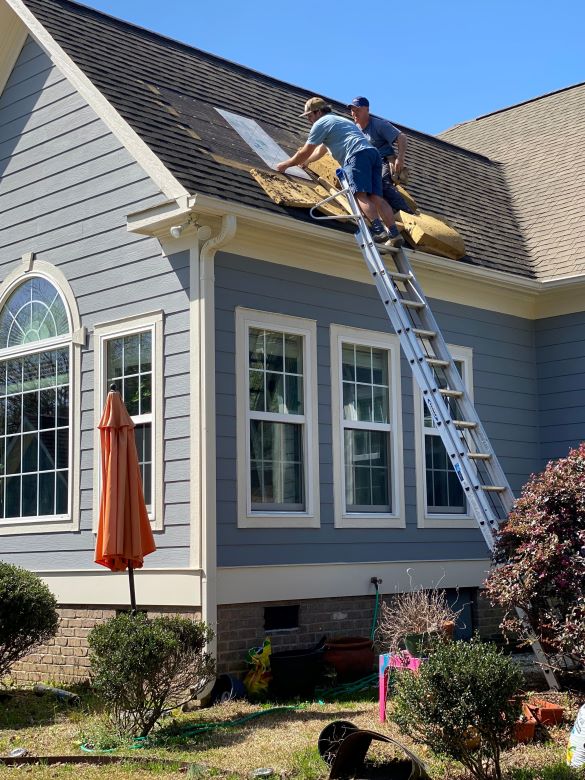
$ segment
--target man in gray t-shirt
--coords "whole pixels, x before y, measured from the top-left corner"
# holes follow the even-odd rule
[[[355,122],[369,141],[379,152],[383,162],[382,173],[383,195],[394,211],[402,210],[408,213],[413,213],[406,201],[393,184],[393,173],[398,177],[404,167],[406,150],[406,136],[387,120],[370,115],[369,110],[369,102],[367,98],[360,96],[353,99],[348,106]]]
[[[334,158],[343,166],[350,187],[363,214],[370,220],[372,237],[377,242],[384,242],[393,247],[403,246],[404,241],[396,226],[392,209],[384,198],[381,178],[382,162],[379,154],[356,125],[350,120],[340,116],[333,115],[331,107],[322,98],[314,97],[306,101],[303,115],[311,123],[311,129],[306,142],[293,156],[277,165],[276,170],[284,173],[288,168],[316,161],[329,151]]]

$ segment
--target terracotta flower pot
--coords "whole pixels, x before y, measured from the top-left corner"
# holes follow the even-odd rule
[[[362,637],[346,637],[326,641],[324,661],[335,668],[339,681],[351,681],[372,674],[376,657],[373,648],[372,640]]]
[[[525,712],[536,719],[536,721],[544,725],[557,725],[563,722],[564,714],[564,708],[558,705],[543,699],[533,698],[525,706]]]
[[[518,743],[529,743],[534,739],[536,724],[536,720],[533,718],[529,718],[525,720],[519,720],[514,723],[513,739]]]

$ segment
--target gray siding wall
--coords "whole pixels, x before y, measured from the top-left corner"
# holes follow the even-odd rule
[[[188,253],[164,258],[157,240],[127,234],[125,215],[165,200],[156,186],[33,41],[28,40],[0,99],[0,279],[17,267],[24,252],[35,252],[37,258],[57,266],[68,279],[77,301],[83,325],[91,331],[94,324],[160,309],[164,309],[165,439],[165,531],[156,534],[157,552],[150,556],[148,566],[157,568],[187,566],[189,551],[188,417],[189,409],[189,368]],[[0,536],[0,558],[35,570],[94,569],[92,524],[94,420],[93,337],[82,358],[81,475],[81,532]]]
[[[332,323],[384,332],[391,328],[375,287],[221,253],[216,259],[216,288],[218,544],[218,563],[225,566],[299,563],[481,558],[486,556],[486,546],[478,529],[420,529],[416,527],[413,401],[413,379],[408,365],[402,360],[403,437],[407,528],[403,529],[335,529],[333,516],[331,403],[329,329]],[[235,306],[282,313],[318,321],[318,367],[321,525],[320,529],[238,529],[236,510],[235,335]],[[515,491],[538,464],[539,442],[534,335],[531,321],[440,301],[430,301],[447,342],[473,348],[475,400],[483,422]]]
[[[536,350],[540,404],[541,434],[541,468],[549,460],[565,456],[571,448],[576,446],[585,439],[585,312],[539,320],[536,324]]]

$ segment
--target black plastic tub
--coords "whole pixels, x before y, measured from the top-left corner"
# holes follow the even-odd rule
[[[272,674],[271,692],[277,699],[285,699],[298,697],[303,698],[312,698],[315,692],[315,688],[322,675],[323,666],[324,649],[321,645],[313,648],[274,652],[270,657],[270,662]]]

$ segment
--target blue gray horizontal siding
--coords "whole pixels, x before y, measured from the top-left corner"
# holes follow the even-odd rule
[[[537,363],[541,426],[541,451],[542,467],[549,460],[561,457],[585,439],[585,311],[568,315],[539,320],[536,324]]]
[[[91,331],[88,348],[83,351],[81,374],[80,532],[0,536],[0,558],[36,570],[91,569],[94,537],[91,531],[93,503],[94,391],[94,364],[92,328],[94,324],[160,309],[164,310],[165,449],[164,532],[156,533],[157,552],[150,557],[147,565],[159,568],[189,565],[189,300],[189,253],[163,258],[159,242],[127,233],[126,214],[164,201],[157,187],[34,42],[28,40],[0,99],[0,279],[19,265],[22,254],[33,251],[37,258],[57,266],[68,279],[76,298],[83,324]]]
[[[403,446],[406,514],[406,529],[334,529],[331,439],[330,330],[331,323],[383,332],[391,329],[374,286],[221,253],[216,260],[216,331],[218,554],[219,566],[243,565],[476,558],[486,556],[486,546],[477,529],[418,529],[416,524],[413,395],[413,379],[407,363],[402,359]],[[321,527],[317,529],[238,529],[236,512],[235,337],[235,307],[240,306],[317,320],[318,393]],[[518,490],[538,463],[538,407],[533,324],[523,319],[441,301],[430,302],[447,342],[473,348],[475,401],[483,423],[514,489]]]

